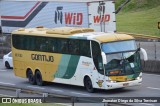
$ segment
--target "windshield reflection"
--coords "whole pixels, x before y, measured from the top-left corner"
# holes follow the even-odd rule
[[[140,55],[139,51],[135,51],[133,52],[118,53],[114,54],[108,54],[106,55],[108,63],[105,66],[105,71],[106,75],[110,75],[111,72],[114,71],[118,70],[119,72],[111,74],[114,75],[129,75],[134,74],[141,71],[140,56]]]
[[[137,48],[135,41],[136,40],[131,40],[127,41],[122,41],[114,42],[102,43],[101,47],[102,45],[102,51],[105,53],[110,54],[108,53],[113,53],[127,51],[135,51]]]

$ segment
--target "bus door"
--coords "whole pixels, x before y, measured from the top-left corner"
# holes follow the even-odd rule
[[[98,42],[92,41],[91,45],[92,44],[91,48],[92,46],[92,55],[93,61],[95,66],[93,72],[92,75],[92,76],[96,77],[93,79],[96,79],[96,83],[97,83],[99,87],[102,87],[102,85],[98,83],[104,82],[105,78],[104,73],[104,69],[102,59],[100,46]],[[94,70],[98,70],[96,71],[94,71]]]

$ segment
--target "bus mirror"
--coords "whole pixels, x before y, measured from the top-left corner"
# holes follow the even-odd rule
[[[103,64],[107,64],[107,60],[106,56],[104,52],[101,53],[102,57]]]
[[[148,59],[147,53],[145,49],[141,48],[140,47],[140,51],[143,55],[144,61],[147,61]]]

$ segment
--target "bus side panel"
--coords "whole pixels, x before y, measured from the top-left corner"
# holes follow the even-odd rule
[[[75,76],[76,70],[80,57],[80,56],[75,55],[71,55],[63,54],[60,62],[58,66],[58,68],[54,76],[56,78],[52,81],[55,82],[69,84],[71,84],[71,78],[74,78]]]
[[[14,68],[14,71],[15,75],[20,77],[25,78],[26,76],[26,74],[24,74],[24,62],[19,60],[14,60],[13,64]]]
[[[84,77],[86,76],[90,76],[88,77],[93,78],[91,76],[92,70],[93,72],[94,64],[92,58],[87,57],[83,56],[81,56],[79,61],[77,65],[76,73],[75,73],[74,77],[71,78],[71,84],[76,85],[84,86]]]
[[[60,54],[51,53],[37,52],[31,51],[33,52],[28,51],[18,50],[13,48],[12,50],[13,56],[14,71],[15,75],[21,77],[26,78],[26,73],[27,69],[31,69],[34,75],[35,73],[35,71],[38,70],[40,71],[42,75],[42,79],[45,81],[49,81],[50,82],[54,79],[54,75],[56,72],[58,68],[59,63],[61,59],[62,55]],[[49,57],[53,57],[53,61],[49,61]]]

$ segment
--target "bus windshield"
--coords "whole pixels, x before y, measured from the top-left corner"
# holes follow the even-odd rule
[[[105,71],[106,75],[127,75],[134,74],[141,71],[140,56],[140,55],[139,51],[138,51],[134,40],[129,40],[131,41],[123,41],[107,43],[103,43],[102,46],[102,51],[105,52],[107,60],[107,64],[103,65],[105,66]]]
[[[134,40],[130,40],[128,41],[123,41],[117,42],[103,43],[102,46],[102,50],[103,52],[108,54],[109,53],[113,53],[127,51],[131,51],[136,50],[136,45]]]

